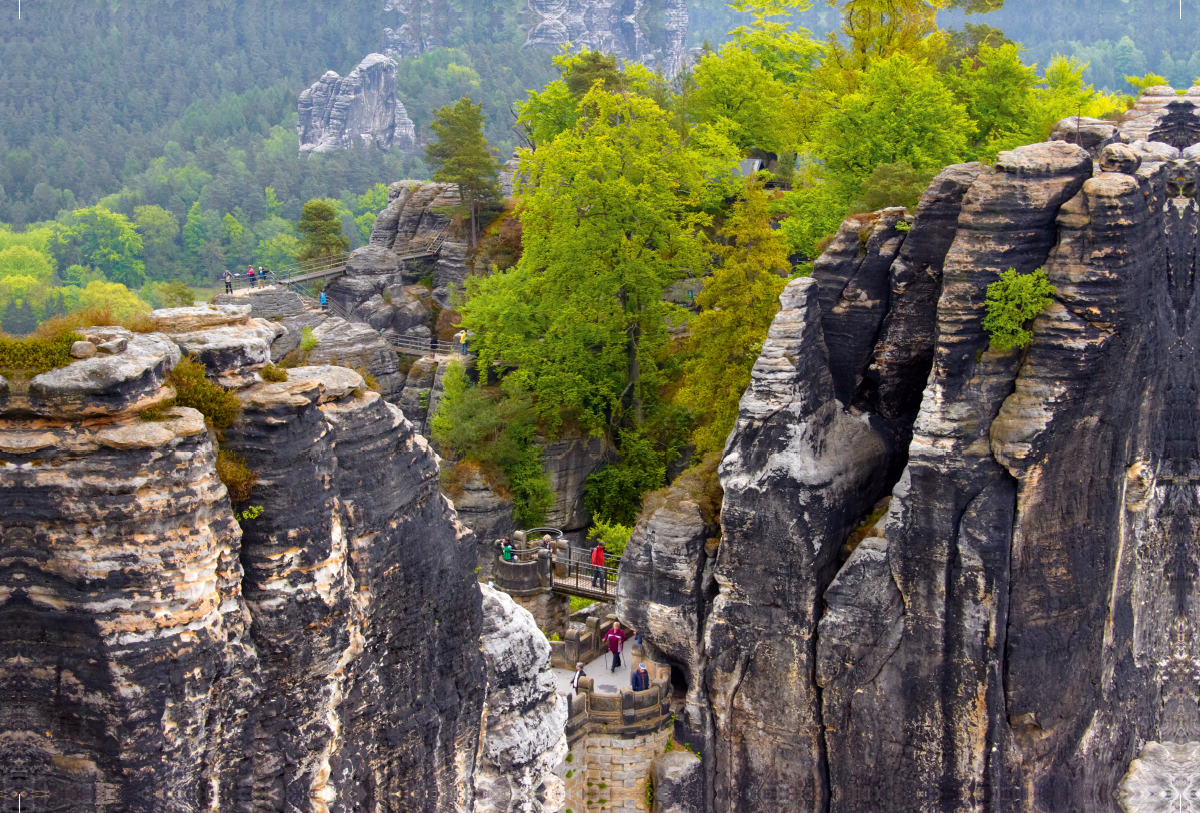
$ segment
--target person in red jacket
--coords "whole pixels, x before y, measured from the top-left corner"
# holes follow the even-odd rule
[[[614,672],[621,664],[620,656],[623,643],[629,635],[623,630],[618,622],[609,630],[604,639],[612,656],[612,661],[610,672]]]
[[[603,586],[604,574],[603,568],[605,563],[605,549],[602,542],[598,542],[591,553],[591,562],[593,566],[592,577],[592,587],[599,588]]]

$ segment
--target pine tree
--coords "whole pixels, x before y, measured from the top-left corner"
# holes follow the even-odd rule
[[[38,320],[28,296],[19,306],[12,302],[5,311],[0,325],[6,333],[12,335],[22,335],[30,333],[37,328]]]
[[[457,184],[463,207],[469,210],[471,226],[470,245],[473,250],[476,246],[477,222],[477,209],[482,202],[499,200],[498,162],[495,150],[489,146],[482,133],[485,120],[481,105],[473,104],[470,97],[463,96],[454,106],[446,106],[438,109],[430,126],[439,139],[427,145],[425,153],[427,162],[435,169],[433,180]]]
[[[309,260],[335,257],[345,253],[349,248],[349,239],[342,235],[342,225],[333,206],[324,200],[314,199],[304,205],[297,230],[303,237],[303,248],[297,258],[301,262]]]

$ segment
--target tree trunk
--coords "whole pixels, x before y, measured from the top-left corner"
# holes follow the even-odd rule
[[[627,352],[628,356],[628,375],[632,388],[632,402],[635,425],[640,428],[644,422],[644,414],[642,398],[640,387],[640,369],[638,353],[640,336],[640,326],[635,319],[628,332]],[[635,317],[638,310],[636,301],[633,310]]]
[[[471,216],[471,238],[470,245],[473,252],[476,248],[477,223],[476,220],[476,202],[474,196],[472,196],[470,204]]]

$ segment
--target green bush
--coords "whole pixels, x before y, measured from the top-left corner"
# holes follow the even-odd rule
[[[274,364],[268,364],[262,370],[260,374],[264,381],[271,383],[279,383],[286,382],[288,378],[287,370]]]
[[[476,461],[492,481],[490,485],[498,492],[512,497],[514,521],[526,528],[542,523],[554,496],[542,465],[542,450],[537,441],[532,397],[507,380],[500,391],[486,392],[468,381],[464,367],[456,362],[449,365],[442,379],[443,395],[431,420],[431,434],[445,457]]]
[[[1033,319],[1053,301],[1056,290],[1050,283],[1044,270],[1040,268],[1028,274],[1021,274],[1011,268],[1001,274],[999,279],[988,286],[986,297],[986,315],[982,324],[991,337],[990,347],[993,351],[1004,352],[1013,348],[1025,348],[1032,340],[1033,336],[1028,328]]]
[[[588,476],[584,489],[584,503],[596,520],[632,526],[640,513],[644,494],[662,486],[665,481],[665,466],[662,456],[648,437],[633,430],[622,430],[621,435],[621,457],[619,462],[607,466]]]
[[[606,553],[611,556],[622,556],[633,531],[631,526],[614,523],[607,523],[598,518],[588,533],[588,538],[594,541],[598,541],[604,544]]]
[[[227,450],[218,450],[216,464],[217,474],[228,490],[231,502],[236,503],[243,502],[249,499],[253,488],[257,484],[258,474],[246,465],[244,458],[238,456]]]
[[[310,327],[304,327],[301,331],[301,341],[299,347],[301,352],[307,354],[316,348],[318,344],[318,340],[313,335],[313,329]]]
[[[208,380],[204,365],[189,357],[183,357],[170,374],[168,381],[176,390],[174,405],[193,408],[203,414],[208,425],[216,431],[219,437],[236,421],[241,409],[240,401],[234,393]]]
[[[58,336],[49,338],[33,337],[17,339],[0,336],[0,374],[11,377],[31,377],[50,370],[66,366],[71,363],[70,349],[73,343],[81,338],[72,331]]]

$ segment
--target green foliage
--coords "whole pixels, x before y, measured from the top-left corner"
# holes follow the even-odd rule
[[[313,329],[310,327],[305,327],[301,329],[301,341],[299,347],[301,352],[307,354],[317,347],[319,340],[313,334]]]
[[[1028,329],[1029,323],[1053,301],[1056,290],[1050,283],[1044,270],[1040,268],[1031,273],[1021,274],[1011,268],[1001,274],[999,279],[988,286],[986,298],[986,315],[982,324],[991,337],[991,349],[996,352],[1004,352],[1013,348],[1024,348],[1032,341],[1033,335]]]
[[[483,135],[484,117],[481,105],[473,104],[469,97],[464,96],[453,106],[445,106],[436,111],[430,126],[439,140],[427,144],[425,151],[426,162],[434,169],[433,179],[437,181],[456,184],[471,224],[471,247],[475,246],[477,212],[480,206],[500,200],[497,157]]]
[[[264,513],[264,507],[260,505],[248,506],[241,512],[235,512],[234,517],[239,524],[256,519]]]
[[[60,335],[44,337],[37,336],[21,339],[15,339],[0,335],[0,374],[13,377],[26,378],[71,364],[70,348],[75,341],[79,341],[81,337],[73,332],[67,332]]]
[[[736,421],[739,401],[750,380],[750,373],[778,307],[778,298],[791,267],[784,236],[772,228],[770,201],[759,178],[748,179],[741,196],[732,207],[720,231],[723,242],[717,252],[718,262],[695,301],[701,312],[690,321],[689,356],[685,364],[683,383],[674,400],[698,416],[698,425],[690,437],[698,456],[722,449]]]
[[[457,361],[447,367],[442,380],[443,394],[430,421],[431,436],[439,445],[443,456],[479,463],[496,492],[512,496],[514,521],[525,527],[532,527],[542,522],[554,496],[543,468],[541,447],[537,444],[535,419],[530,395],[517,389],[512,382],[506,382],[502,392],[485,392],[468,381],[465,369]]]
[[[54,249],[61,258],[58,263],[63,266],[75,263],[87,265],[101,272],[110,282],[119,283],[129,288],[140,287],[145,281],[144,263],[138,258],[143,249],[142,239],[128,218],[99,206],[73,211],[68,227],[59,231]]]
[[[849,207],[849,213],[871,212],[890,207],[903,206],[914,213],[922,195],[937,173],[934,169],[916,170],[905,160],[895,163],[881,164],[874,169],[870,177],[863,183],[861,192]]]
[[[183,307],[195,305],[195,292],[184,283],[177,280],[167,282],[149,282],[141,289],[140,296],[154,308]]]
[[[128,320],[139,314],[145,314],[152,309],[149,304],[135,295],[122,284],[100,280],[92,280],[82,290],[71,287],[64,289],[68,307],[73,310],[109,310],[116,320]]]
[[[650,100],[634,95],[617,96],[597,88],[586,94],[576,126],[524,158],[521,171],[539,183],[523,191],[522,204],[523,254],[515,268],[483,278],[468,278],[462,325],[474,331],[480,369],[489,369],[495,360],[512,366],[520,388],[534,393],[538,415],[553,433],[567,416],[577,419],[587,431],[599,431],[626,416],[635,423],[643,421],[644,407],[661,386],[660,361],[669,339],[664,319],[677,310],[662,300],[668,285],[690,272],[700,275],[707,261],[700,229],[710,220],[696,209],[704,182],[702,157],[685,150],[663,111]]]
[[[52,258],[47,254],[24,245],[16,245],[0,250],[0,278],[15,276],[21,276],[33,279],[42,284],[49,284],[52,280],[54,267]]]
[[[1146,88],[1154,86],[1166,85],[1170,84],[1169,80],[1164,76],[1152,73],[1147,73],[1143,76],[1125,75],[1125,80],[1134,90],[1136,94],[1140,95]]]
[[[663,456],[648,437],[632,430],[622,430],[620,437],[620,460],[588,476],[584,489],[584,505],[593,515],[596,522],[616,523],[622,525],[633,525],[641,511],[643,495],[664,485],[666,471]]]
[[[584,609],[596,603],[596,601],[594,600],[576,596],[571,596],[569,610],[572,614],[582,609]]]
[[[182,271],[178,239],[181,233],[179,225],[174,215],[160,206],[137,206],[134,211],[134,225],[142,238],[144,259],[147,277],[154,281],[178,277]]]
[[[633,531],[633,527],[629,525],[624,525],[617,523],[608,523],[597,519],[589,530],[588,539],[604,544],[607,555],[621,557],[624,552]]]
[[[260,372],[262,379],[269,383],[279,383],[286,382],[288,378],[287,370],[274,364],[267,364]]]
[[[236,503],[244,502],[250,498],[253,488],[258,483],[258,474],[246,465],[244,458],[224,449],[217,450],[216,469],[218,476],[227,488],[231,502]],[[251,513],[248,508],[245,513]]]
[[[790,87],[770,73],[753,50],[731,43],[725,45],[719,52],[702,55],[693,72],[694,89],[688,101],[689,117],[695,123],[711,125],[745,153],[754,149],[778,153],[790,148],[795,144],[800,124],[800,110]]]
[[[204,365],[189,357],[183,357],[170,374],[167,380],[176,390],[175,405],[195,409],[204,415],[206,423],[220,436],[237,420],[241,410],[241,404],[236,394],[208,380]]]
[[[844,98],[839,107],[823,119],[815,145],[830,174],[854,185],[860,184],[881,164],[905,161],[916,170],[939,170],[947,164],[955,162],[965,152],[968,137],[975,129],[964,108],[943,84],[933,68],[901,52],[871,64],[864,73],[858,90]]]
[[[296,228],[304,241],[296,260],[303,261],[335,257],[348,252],[350,240],[342,235],[342,225],[333,205],[324,200],[311,200],[305,204]]]

